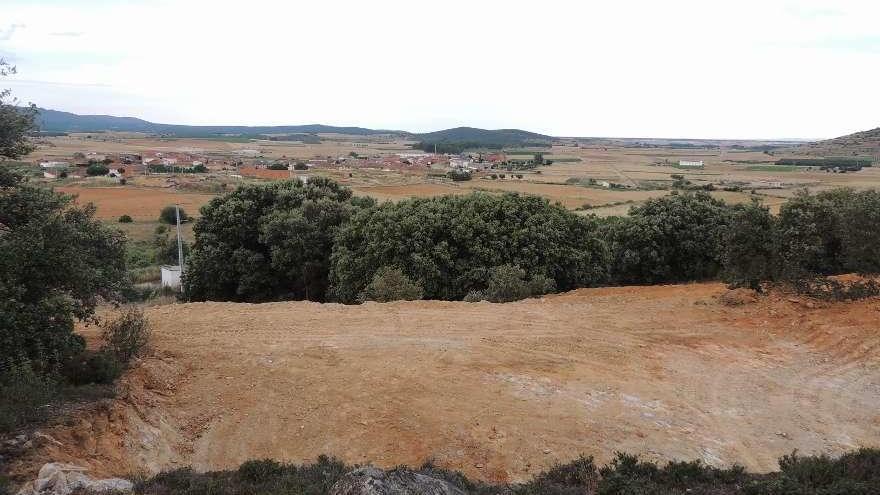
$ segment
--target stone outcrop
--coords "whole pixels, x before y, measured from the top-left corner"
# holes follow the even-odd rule
[[[36,479],[26,484],[19,490],[18,495],[67,495],[78,490],[96,494],[109,494],[132,493],[133,485],[130,481],[118,478],[100,479],[95,479],[85,474],[88,469],[70,464],[56,463],[49,463],[42,466]]]
[[[387,471],[372,467],[366,467],[352,470],[332,486],[329,495],[466,495],[463,491],[447,481],[421,474],[405,469],[398,469]]]

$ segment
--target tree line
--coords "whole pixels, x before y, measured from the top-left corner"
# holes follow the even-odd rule
[[[632,207],[629,216],[605,218],[577,215],[542,198],[515,194],[492,195],[487,193],[414,199],[378,204],[368,198],[353,198],[350,190],[324,177],[307,182],[289,181],[244,186],[207,204],[194,228],[195,239],[184,280],[186,297],[193,300],[264,301],[294,299],[351,303],[369,299],[370,287],[406,286],[409,300],[415,292],[425,299],[464,300],[507,300],[582,287],[666,283],[721,279],[734,286],[759,289],[768,282],[791,282],[847,272],[872,273],[880,272],[880,192],[842,189],[814,194],[801,192],[785,204],[777,217],[759,202],[732,206],[703,192],[676,193]],[[394,299],[385,288],[381,300]],[[394,285],[380,279],[394,276]]]

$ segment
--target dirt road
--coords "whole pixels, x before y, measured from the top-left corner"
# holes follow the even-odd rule
[[[617,449],[657,459],[701,459],[716,466],[738,462],[757,470],[774,470],[778,456],[791,452],[835,454],[862,446],[880,446],[880,300],[825,305],[772,296],[744,306],[728,307],[717,301],[724,288],[718,284],[691,285],[583,290],[542,299],[503,304],[420,301],[352,306],[298,302],[255,305],[214,303],[161,306],[148,311],[155,326],[155,357],[147,359],[138,373],[150,372],[144,389],[158,389],[158,396],[134,407],[149,426],[135,425],[118,442],[129,457],[152,469],[191,464],[200,470],[233,467],[247,459],[269,457],[303,463],[324,452],[354,462],[389,466],[420,463],[428,458],[484,479],[517,480],[583,453],[605,462]],[[99,440],[91,459],[105,471],[115,470]]]

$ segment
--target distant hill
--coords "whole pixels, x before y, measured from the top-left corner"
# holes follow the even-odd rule
[[[499,145],[519,145],[532,143],[539,144],[548,144],[552,142],[553,138],[549,136],[517,129],[509,129],[489,130],[470,127],[459,127],[450,129],[420,134],[414,134],[414,138],[424,142],[434,143],[445,142],[466,142]]]
[[[874,156],[875,162],[880,161],[880,127],[874,129],[855,133],[844,136],[822,141],[808,143],[789,150],[794,153],[815,156]]]
[[[179,137],[209,137],[223,135],[254,136],[272,134],[304,135],[326,133],[367,136],[372,135],[397,135],[425,143],[450,143],[465,144],[469,147],[513,146],[534,145],[549,145],[553,138],[549,136],[516,129],[489,130],[469,127],[462,127],[421,134],[388,130],[378,130],[359,127],[342,127],[317,124],[278,126],[196,126],[153,123],[139,118],[102,115],[82,115],[50,109],[39,109],[38,123],[41,131],[48,133],[91,132],[111,131],[124,132],[138,132]]]
[[[398,131],[378,130],[355,127],[340,127],[317,124],[282,126],[198,126],[163,124],[155,123],[132,117],[121,117],[105,115],[83,115],[48,109],[39,109],[38,123],[42,132],[95,132],[104,131],[139,132],[187,137],[213,136],[226,134],[247,135],[295,133],[313,134],[320,133],[331,133],[359,135],[402,134]]]

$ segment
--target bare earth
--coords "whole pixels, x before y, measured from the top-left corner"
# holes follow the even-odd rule
[[[505,304],[424,301],[354,306],[300,302],[261,304],[202,303],[160,306],[148,310],[155,327],[154,352],[130,375],[125,393],[104,412],[49,431],[63,446],[50,445],[39,456],[88,464],[96,474],[126,474],[135,469],[154,470],[190,464],[201,470],[233,467],[247,459],[269,457],[304,463],[325,452],[353,463],[418,464],[428,458],[482,479],[517,480],[583,453],[606,462],[618,449],[656,459],[701,459],[716,466],[738,462],[754,470],[775,470],[777,457],[790,452],[835,454],[862,446],[880,446],[880,300],[825,305],[773,295],[743,306],[728,307],[717,299],[726,290],[719,283],[675,286],[587,289],[541,299]]]

